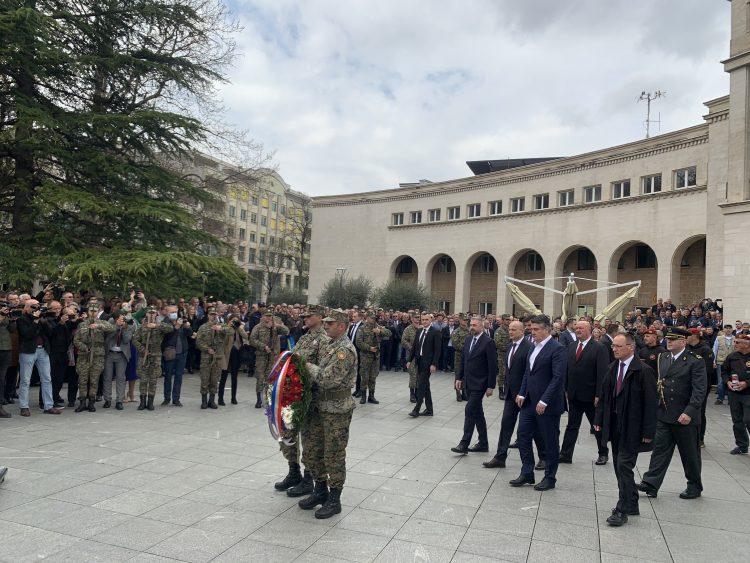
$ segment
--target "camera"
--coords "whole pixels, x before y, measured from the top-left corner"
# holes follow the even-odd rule
[[[232,321],[232,325],[236,328],[237,328],[240,326],[241,322],[240,320],[236,319]]]

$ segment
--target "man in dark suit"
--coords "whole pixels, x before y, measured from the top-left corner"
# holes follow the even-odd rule
[[[507,366],[503,398],[504,405],[497,451],[494,457],[489,462],[483,462],[483,466],[487,468],[505,468],[508,450],[510,446],[510,442],[520,410],[516,402],[516,398],[521,386],[529,354],[533,347],[524,337],[524,325],[519,321],[512,321],[507,328],[509,340],[507,356],[503,359]],[[545,460],[544,445],[538,432],[534,437],[541,464]]]
[[[568,422],[560,452],[560,463],[572,463],[573,453],[584,413],[590,424],[594,424],[595,409],[598,401],[601,384],[609,366],[607,349],[591,337],[592,330],[589,321],[579,320],[575,326],[577,341],[569,345],[567,351],[567,375],[565,388],[568,407]],[[605,465],[608,459],[608,451],[606,443],[602,443],[600,434],[596,433],[598,452],[597,465]]]
[[[570,344],[578,341],[577,332],[575,328],[576,326],[576,319],[573,317],[567,319],[565,328],[560,334],[558,340],[561,344],[567,348]]]
[[[551,337],[551,325],[549,317],[545,315],[537,315],[531,318],[531,331],[535,342],[534,349],[530,352],[526,370],[516,401],[521,410],[518,434],[518,445],[523,465],[519,477],[509,482],[513,486],[535,483],[534,472],[534,457],[532,447],[532,440],[535,433],[541,434],[545,445],[546,455],[546,466],[544,479],[533,488],[540,491],[548,490],[555,487],[559,456],[559,427],[560,417],[565,408],[564,386],[567,367],[566,349]]]
[[[422,327],[415,338],[407,365],[407,370],[412,362],[416,362],[417,368],[417,401],[413,410],[408,414],[413,417],[424,416],[433,416],[433,406],[430,387],[430,375],[436,371],[439,364],[442,344],[442,338],[441,331],[431,326],[432,320],[432,315],[424,312],[421,316],[421,323]],[[420,412],[423,402],[426,410]]]
[[[648,469],[637,488],[652,498],[656,497],[672,458],[676,445],[679,452],[687,481],[687,488],[679,496],[683,499],[693,499],[701,496],[702,491],[700,450],[698,444],[701,408],[706,392],[707,380],[705,362],[685,349],[688,330],[678,327],[670,327],[667,337],[668,352],[659,356],[657,388],[659,395],[659,401],[657,413],[657,425],[653,451]]]
[[[656,378],[651,368],[635,356],[635,342],[632,335],[625,333],[614,336],[613,347],[616,361],[612,363],[605,374],[596,411],[595,429],[601,433],[603,442],[611,441],[614,468],[618,483],[619,499],[607,521],[610,526],[620,526],[627,522],[629,515],[639,515],[637,490],[634,478],[634,470],[639,452],[648,448],[654,437],[656,429],[656,407],[657,401]]]
[[[456,376],[455,388],[458,392],[466,388],[467,402],[465,408],[464,432],[461,440],[456,447],[450,448],[453,452],[463,454],[470,452],[485,452],[489,451],[486,421],[483,413],[482,401],[485,396],[491,396],[496,383],[498,373],[497,350],[493,339],[483,330],[482,321],[479,317],[472,317],[470,325],[471,334],[464,344],[461,357],[462,366],[460,373]],[[469,447],[475,426],[477,431],[479,440],[473,447]]]
[[[351,322],[346,334],[353,345],[354,345],[357,333],[359,331],[362,324],[362,318],[359,310],[354,310],[351,314]],[[359,371],[358,369],[357,372],[355,387],[355,391],[352,395],[358,398],[362,396],[361,385],[361,379]],[[358,366],[359,364],[359,349],[355,347],[357,354]]]
[[[608,353],[609,363],[614,362],[614,357],[612,349],[613,338],[619,333],[619,326],[613,322],[606,327],[606,334],[601,338],[600,343],[604,346]]]

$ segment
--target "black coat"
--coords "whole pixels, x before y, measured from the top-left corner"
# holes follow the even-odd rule
[[[612,349],[613,338],[606,334],[601,337],[600,344],[607,350],[610,364],[614,360],[614,355]]]
[[[567,347],[572,343],[577,342],[577,337],[571,335],[567,329],[563,329],[560,334],[558,340],[561,344]]]
[[[424,328],[420,328],[417,332],[409,357],[409,362],[416,360],[418,369],[427,369],[430,365],[438,366],[440,358],[442,346],[442,334],[440,330],[430,326],[427,331],[422,349],[423,354],[420,354],[420,342]]]
[[[647,450],[651,447],[643,443],[644,438],[653,440],[656,431],[657,409],[657,398],[656,377],[650,367],[642,362],[638,357],[634,357],[628,367],[620,394],[615,397],[616,385],[619,366],[619,362],[615,361],[609,367],[602,383],[600,400],[597,406],[594,424],[602,428],[602,443],[609,441],[612,435],[613,409],[617,411],[616,421],[619,438],[619,449],[632,453]]]
[[[638,350],[638,357],[653,370],[655,376],[658,365],[658,359],[659,355],[666,352],[666,348],[660,345],[652,347],[644,346]]]
[[[601,385],[609,365],[609,356],[605,347],[591,338],[583,349],[580,359],[576,361],[577,342],[568,345],[568,363],[565,389],[569,400],[575,400],[593,403],[595,397],[599,396]]]
[[[43,347],[49,355],[51,351],[50,345],[51,325],[46,319],[42,318],[35,319],[32,315],[27,314],[23,314],[16,320],[16,327],[19,337],[19,353],[32,354],[36,353],[37,345],[37,338],[41,338]]]
[[[663,388],[659,396],[658,420],[672,424],[677,424],[677,420],[682,413],[690,415],[692,425],[700,424],[701,409],[706,392],[707,378],[704,360],[696,357],[686,349],[670,366],[671,356],[669,352],[662,354],[659,358],[659,371],[658,376]]]
[[[506,371],[505,379],[504,398],[507,400],[515,400],[521,386],[528,361],[528,357],[532,349],[532,347],[526,339],[522,338],[514,354],[513,361]],[[511,341],[508,346],[509,350],[505,358],[507,364],[509,354],[513,347],[513,342]]]
[[[462,366],[460,372],[456,377],[457,380],[462,380],[467,391],[484,391],[495,388],[498,373],[497,350],[493,339],[482,332],[472,348],[473,335],[466,339],[462,351],[461,360]]]

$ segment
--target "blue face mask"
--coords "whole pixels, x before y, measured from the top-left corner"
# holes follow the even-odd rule
[[[169,313],[169,319],[172,320],[177,320],[178,316],[176,312],[171,312],[173,313]]]

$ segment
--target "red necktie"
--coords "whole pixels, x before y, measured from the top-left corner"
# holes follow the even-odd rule
[[[577,363],[577,361],[579,361],[583,351],[583,347],[581,342],[579,341],[575,357]]]
[[[623,383],[624,377],[625,362],[620,362],[620,368],[616,384],[616,395],[619,395],[621,391]]]

